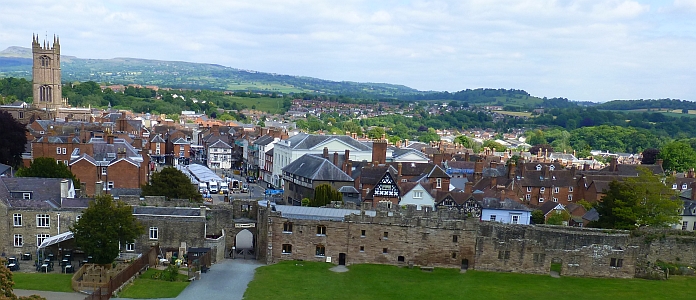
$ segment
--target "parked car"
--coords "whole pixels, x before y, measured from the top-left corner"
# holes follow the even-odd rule
[[[252,176],[248,176],[246,179],[247,182],[250,183],[256,183],[256,178]]]

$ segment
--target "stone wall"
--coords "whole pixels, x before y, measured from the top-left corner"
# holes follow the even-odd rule
[[[192,202],[187,199],[171,199],[167,200],[165,196],[146,196],[142,197],[134,195],[121,195],[118,200],[122,201],[127,204],[133,206],[145,206],[168,207],[199,207],[202,203]]]

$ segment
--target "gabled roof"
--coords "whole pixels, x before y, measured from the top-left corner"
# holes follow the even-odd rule
[[[440,166],[436,165],[431,169],[431,170],[427,176],[429,178],[450,178],[450,177]]]
[[[308,154],[305,154],[282,169],[282,171],[316,181],[343,181],[352,182],[354,180],[339,168],[328,160],[323,158]]]
[[[531,211],[533,210],[520,203],[510,199],[506,199],[502,200],[495,198],[486,197],[479,201],[483,209],[511,210],[527,211]]]
[[[69,136],[43,136],[45,137],[41,137],[34,141],[37,143],[46,142],[54,144],[73,143],[80,143],[80,141],[77,137],[73,137],[71,140]]]
[[[260,137],[256,140],[254,142],[255,145],[260,145],[264,146],[270,144],[274,141],[274,137],[269,135],[265,135],[261,137]]]
[[[364,145],[351,137],[346,135],[317,135],[301,133],[287,139],[286,141],[290,143],[290,148],[297,150],[307,150],[321,148],[322,145],[334,140],[340,141],[357,151],[372,151],[371,147]]]
[[[160,134],[155,135],[153,138],[152,138],[150,142],[153,143],[165,143],[165,141]]]
[[[177,145],[184,144],[184,145],[187,144],[191,144],[183,138],[177,138],[177,139],[173,141],[173,144]]]
[[[546,202],[540,207],[538,208],[544,213],[542,214],[546,215],[552,211],[555,210],[565,210],[564,206],[561,203],[549,201],[547,202]]]
[[[421,159],[428,160],[428,156],[423,153],[423,152],[413,149],[405,148],[398,148],[394,147],[392,154],[392,158],[393,160],[397,160],[411,154],[415,155],[421,158]]]
[[[217,148],[228,149],[232,149],[232,147],[230,145],[219,139],[212,144],[207,147],[210,148]]]
[[[45,178],[23,177],[7,178],[9,177],[0,177],[0,190],[2,190],[1,196],[7,199],[10,205],[14,207],[31,207],[58,208],[61,201],[61,191],[60,182],[64,179],[58,178]],[[20,195],[13,197],[13,193],[19,194],[25,192],[32,192],[32,199],[25,199]]]
[[[359,193],[359,191],[353,186],[343,186],[337,190],[341,193]]]

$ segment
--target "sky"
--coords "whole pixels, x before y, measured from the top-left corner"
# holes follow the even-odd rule
[[[86,58],[128,57],[210,63],[243,69],[340,81],[380,82],[404,85],[421,90],[456,91],[471,88],[507,88],[522,89],[537,97],[560,97],[581,101],[605,101],[617,99],[649,99],[670,98],[696,101],[696,0],[635,1],[627,0],[458,0],[448,1],[338,0],[330,1],[296,0],[3,0],[0,4],[0,50],[10,46],[30,47],[32,33],[60,36],[62,54]]]

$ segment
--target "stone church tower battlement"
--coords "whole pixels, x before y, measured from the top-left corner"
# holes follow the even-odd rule
[[[60,42],[58,37],[54,36],[52,45],[45,39],[41,45],[38,35],[33,35],[32,47],[33,61],[32,73],[33,75],[33,103],[34,107],[43,109],[52,110],[67,106],[62,96],[60,57]]]

